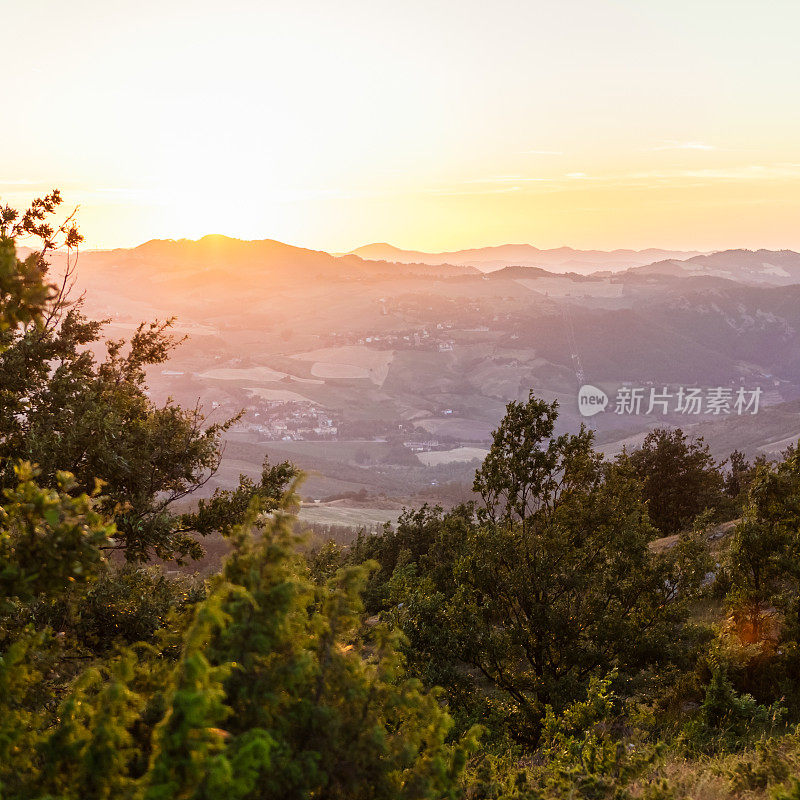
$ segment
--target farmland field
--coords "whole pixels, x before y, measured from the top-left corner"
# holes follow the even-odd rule
[[[335,440],[333,441],[283,441],[272,446],[273,451],[277,448],[283,457],[295,458],[303,456],[314,458],[333,459],[337,461],[357,463],[367,457],[373,460],[378,460],[391,453],[391,448],[386,442],[365,440]]]
[[[482,461],[489,452],[487,449],[475,447],[460,447],[451,450],[443,451],[434,451],[418,453],[418,458],[427,466],[457,462],[468,462],[474,460]]]
[[[248,391],[267,401],[296,402],[314,402],[311,399],[293,391],[282,389],[275,389],[259,387],[246,387]]]
[[[387,522],[395,524],[400,513],[400,510],[350,507],[328,504],[306,503],[300,507],[299,518],[302,522],[332,525],[340,525],[354,527],[369,527],[380,526]]]
[[[294,359],[313,362],[311,370],[313,376],[330,378],[368,378],[379,387],[384,384],[395,352],[374,349],[359,345],[351,345],[339,347],[323,348],[293,355]]]
[[[209,370],[200,374],[200,378],[231,381],[241,380],[270,382],[273,381],[279,381],[287,376],[287,373],[277,371],[265,366],[257,366],[259,367],[241,368],[217,368]]]
[[[321,378],[340,379],[360,379],[362,378],[371,379],[370,371],[366,368],[350,364],[340,364],[320,362],[314,362],[311,368],[311,374]]]

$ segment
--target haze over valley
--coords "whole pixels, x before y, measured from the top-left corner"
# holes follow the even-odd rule
[[[108,336],[125,336],[141,319],[176,317],[175,332],[186,339],[167,364],[151,370],[149,380],[154,399],[201,405],[211,422],[245,411],[229,435],[222,467],[204,491],[233,483],[240,472],[256,475],[265,452],[274,460],[291,459],[309,473],[302,492],[308,501],[325,501],[313,519],[369,524],[394,519],[402,506],[421,500],[450,504],[468,498],[473,474],[509,401],[525,399],[530,391],[560,404],[559,430],[575,430],[583,420],[578,407],[579,383],[592,384],[612,399],[605,411],[584,421],[595,430],[599,446],[610,455],[640,442],[646,431],[664,423],[702,434],[720,459],[739,447],[751,456],[774,453],[800,435],[800,254],[790,251],[725,251],[709,254],[621,251],[580,253],[562,247],[558,257],[526,245],[436,255],[369,248],[339,257],[270,240],[244,241],[210,235],[198,240],[154,240],[132,249],[82,252],[76,276],[89,316],[109,319]],[[623,388],[727,387],[733,396],[741,387],[762,391],[759,414],[646,413],[615,413],[614,396]],[[394,262],[360,256],[395,255]]]

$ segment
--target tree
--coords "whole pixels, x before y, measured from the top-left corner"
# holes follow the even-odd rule
[[[404,675],[398,635],[382,625],[365,627],[360,597],[370,566],[347,566],[322,585],[311,582],[305,563],[297,557],[289,518],[279,513],[256,541],[247,525],[240,527],[234,538],[235,548],[222,573],[226,595],[220,608],[226,620],[204,652],[212,669],[231,663],[233,667],[223,681],[226,707],[224,756],[230,763],[231,784],[243,772],[234,765],[247,762],[248,781],[241,781],[233,794],[204,788],[209,797],[271,798],[321,796],[346,799],[455,797],[458,773],[463,766],[466,744],[449,745],[445,743],[452,724],[435,695]]]
[[[39,790],[66,800],[109,800],[130,795],[135,783],[128,767],[135,757],[136,742],[131,732],[142,708],[144,698],[131,688],[135,673],[136,657],[130,650],[117,655],[106,664],[85,670],[59,709],[57,724],[43,737],[39,747],[43,767],[35,782]]]
[[[56,191],[21,215],[6,206],[0,213],[0,492],[0,789],[4,795],[35,776],[43,758],[55,772],[44,782],[61,796],[72,782],[82,784],[75,797],[106,797],[128,781],[128,764],[110,764],[111,752],[127,746],[132,705],[125,698],[126,668],[101,661],[124,621],[128,641],[138,634],[156,640],[154,627],[165,626],[159,637],[181,635],[183,627],[168,616],[179,605],[172,587],[129,570],[122,576],[106,562],[109,551],[122,550],[129,561],[200,554],[195,535],[217,530],[229,534],[255,496],[267,510],[276,506],[295,470],[289,465],[265,465],[259,482],[242,477],[235,490],[219,490],[192,513],[175,514],[171,504],[200,487],[215,471],[220,455],[220,436],[231,422],[205,428],[198,409],[187,412],[170,403],[158,408],[147,397],[144,368],[165,359],[174,344],[168,333],[169,323],[141,325],[129,342],[109,341],[106,358],[98,363],[86,346],[99,343],[102,324],[85,319],[68,297],[74,263],[68,255],[66,274],[58,287],[47,282],[47,254],[60,244],[71,254],[81,239],[70,220],[56,228],[47,222],[61,201]],[[76,685],[73,705],[64,707],[60,721],[73,727],[61,731],[61,767],[54,751],[36,758],[57,702],[86,662],[100,665]],[[23,262],[15,256],[19,237],[32,237],[37,247]],[[73,758],[85,759],[84,777],[74,778]],[[16,796],[32,797],[36,780]],[[106,605],[100,614],[94,601],[102,594]],[[81,638],[77,654],[68,650]],[[59,617],[55,634],[49,624]],[[161,588],[160,598],[149,592]]]
[[[641,447],[628,454],[622,454],[621,459],[628,459],[644,488],[644,496],[647,502],[651,521],[664,537],[690,527],[696,516],[707,508],[719,507],[723,502],[723,487],[724,481],[719,464],[715,463],[702,437],[690,441],[681,429],[658,428],[647,435]]]
[[[46,282],[47,262],[47,253],[59,246],[64,246],[69,254],[76,249],[82,239],[71,217],[57,227],[53,227],[47,220],[61,203],[60,193],[56,190],[44,197],[34,200],[30,207],[22,214],[9,206],[0,207],[0,334],[15,330],[20,326],[41,323],[48,305],[58,294],[57,287]],[[38,243],[38,247],[23,260],[17,259],[16,240],[22,237],[28,237]],[[65,281],[71,271],[67,268]]]
[[[199,408],[186,410],[170,402],[158,407],[147,397],[145,367],[165,361],[176,343],[168,334],[170,323],[141,324],[128,343],[121,340],[107,342],[108,356],[98,364],[87,346],[101,341],[102,324],[84,319],[78,308],[68,308],[53,328],[35,329],[14,338],[0,356],[0,455],[5,471],[0,470],[0,485],[8,484],[11,460],[22,457],[37,464],[44,480],[52,479],[58,469],[68,468],[82,487],[91,486],[96,478],[104,481],[105,511],[115,517],[118,533],[113,546],[132,561],[145,561],[151,554],[164,558],[198,557],[202,552],[195,534],[205,535],[222,523],[230,527],[240,520],[253,494],[275,500],[294,471],[286,463],[273,470],[266,462],[260,483],[242,479],[236,491],[219,492],[193,515],[178,515],[171,511],[174,504],[202,487],[217,470],[221,454],[221,438],[236,418],[207,426]]]
[[[123,552],[128,561],[141,562],[154,555],[164,559],[200,556],[203,552],[196,536],[231,527],[241,520],[251,498],[257,495],[274,506],[295,470],[287,463],[273,467],[266,461],[260,483],[242,477],[237,490],[219,491],[194,514],[174,513],[175,503],[200,489],[219,468],[223,436],[237,418],[208,425],[199,408],[184,409],[170,402],[158,407],[148,397],[145,368],[165,361],[179,342],[170,335],[172,320],[140,324],[129,340],[107,340],[105,358],[97,361],[91,346],[103,345],[103,322],[91,321],[82,314],[80,300],[71,303],[68,293],[74,262],[69,265],[59,288],[50,287],[39,311],[25,314],[14,304],[3,303],[10,322],[0,334],[0,489],[14,484],[13,466],[20,458],[36,464],[43,483],[54,482],[58,470],[69,470],[81,491],[91,491],[97,478],[104,483],[102,511],[116,520],[117,534],[109,547]],[[34,271],[39,280],[47,277],[47,253],[61,240],[44,221],[61,201],[56,191],[20,217],[8,207],[0,212],[0,249],[8,261],[16,243],[13,237],[27,234],[39,237],[39,249],[24,262],[15,261],[18,274]],[[68,246],[76,246],[79,236],[73,227],[60,227]],[[14,285],[25,295],[26,282],[20,277]]]
[[[60,594],[71,583],[87,581],[105,562],[102,549],[116,533],[114,526],[108,523],[96,509],[100,498],[83,493],[74,497],[75,481],[69,473],[58,473],[56,489],[42,489],[37,482],[38,472],[30,464],[22,463],[15,468],[17,486],[4,490],[5,502],[0,508],[0,613],[7,613],[9,601],[26,601],[45,594]]]
[[[4,490],[5,500],[0,509],[0,794],[8,784],[7,767],[14,761],[11,778],[15,781],[33,771],[32,753],[40,732],[46,725],[43,708],[48,699],[46,673],[52,671],[52,637],[47,630],[36,630],[31,626],[20,626],[17,620],[26,604],[33,600],[62,597],[74,585],[85,584],[101,569],[105,561],[102,548],[115,533],[115,528],[96,511],[97,498],[82,494],[74,496],[74,482],[68,473],[59,473],[57,489],[43,489],[36,481],[36,471],[27,463],[16,468],[17,486]]]
[[[728,470],[725,476],[724,485],[725,494],[733,500],[739,500],[745,496],[754,477],[756,469],[759,463],[765,463],[762,456],[755,464],[751,464],[742,451],[734,450],[728,458]]]
[[[751,483],[743,517],[735,529],[729,552],[729,563],[732,582],[728,600],[740,606],[760,607],[773,606],[781,609],[786,616],[790,637],[800,641],[800,450],[794,448],[789,451],[786,460],[774,465],[760,464]]]
[[[522,734],[535,740],[546,704],[559,708],[585,691],[590,678],[618,665],[622,674],[631,674],[668,656],[680,642],[685,605],[703,574],[693,563],[701,555],[686,547],[661,557],[651,553],[647,545],[654,535],[638,480],[627,463],[606,464],[592,448],[592,433],[583,427],[577,435],[553,436],[558,404],[547,404],[532,395],[527,403],[511,403],[494,437],[492,447],[474,481],[484,503],[470,525],[440,516],[439,532],[432,536],[427,561],[439,564],[436,571],[417,559],[420,575],[408,582],[409,589],[397,613],[421,660],[448,658],[468,666],[513,702]]]
[[[753,695],[759,703],[770,704],[777,702],[785,707],[794,718],[800,710],[800,694],[797,683],[797,675],[800,668],[800,450],[791,447],[779,463],[758,462],[750,479],[742,516],[733,530],[720,571],[723,578],[720,586],[726,590],[724,610],[728,613],[718,630],[717,643],[711,657],[712,664],[737,691]]]

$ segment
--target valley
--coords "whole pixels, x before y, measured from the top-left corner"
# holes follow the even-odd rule
[[[151,370],[148,378],[154,400],[201,406],[209,422],[244,413],[229,433],[221,469],[203,491],[234,483],[239,473],[257,474],[263,457],[294,460],[308,474],[301,493],[308,502],[333,502],[359,491],[394,513],[405,506],[427,501],[448,506],[469,498],[472,476],[509,401],[525,399],[529,391],[560,404],[559,430],[574,430],[583,421],[595,430],[598,446],[609,456],[640,441],[646,431],[658,425],[678,426],[705,437],[720,460],[739,447],[750,456],[777,452],[800,435],[800,284],[785,285],[786,273],[800,267],[798,254],[738,251],[584,274],[509,263],[482,272],[465,255],[452,264],[387,262],[309,251],[274,242],[242,242],[216,236],[197,241],[153,242],[131,250],[82,253],[76,290],[84,289],[86,314],[109,319],[108,336],[127,336],[139,321],[176,314],[175,334],[184,339],[167,363]],[[615,413],[614,397],[625,386],[675,394],[680,387],[720,387],[732,395],[742,387],[761,391],[759,414]],[[583,420],[576,401],[580,382],[591,384],[611,398],[604,412]]]

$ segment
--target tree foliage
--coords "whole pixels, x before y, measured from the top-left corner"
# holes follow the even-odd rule
[[[642,482],[651,520],[662,536],[668,536],[690,527],[694,519],[707,508],[719,508],[723,502],[724,478],[719,465],[712,457],[703,439],[690,440],[681,429],[658,428],[652,431],[645,437],[643,444],[628,455],[623,453],[622,458],[628,458],[638,478]]]
[[[48,221],[62,202],[59,190],[55,190],[48,195],[35,200],[23,214],[8,205],[0,208],[0,335],[15,330],[20,326],[42,325],[50,304],[59,294],[57,287],[47,283],[47,253],[58,247],[66,247],[68,254],[77,248],[82,239],[71,217],[56,227]],[[17,258],[17,242],[21,239],[30,239],[35,246],[25,259]],[[0,350],[4,343],[0,338]]]
[[[333,798],[456,798],[459,776],[477,732],[458,742],[447,741],[453,724],[435,693],[404,674],[399,635],[382,625],[365,627],[360,596],[369,566],[345,568],[323,586],[312,582],[291,530],[291,519],[281,513],[259,527],[253,505],[245,523],[233,532],[235,548],[206,598],[196,605],[191,622],[181,635],[181,653],[166,670],[158,648],[140,652],[137,660],[129,649],[82,673],[48,724],[42,710],[36,725],[19,692],[14,715],[7,713],[0,724],[0,741],[15,757],[13,770],[0,764],[0,785],[8,798],[169,798],[274,798],[323,796]],[[161,711],[154,727],[143,720],[148,699],[142,690],[154,661],[162,663]],[[149,761],[140,775],[136,767],[137,732],[145,725]],[[27,654],[11,655],[15,674],[27,683],[32,677],[18,668]],[[21,770],[23,735],[28,754]],[[6,678],[1,661],[0,682]]]
[[[451,686],[454,698],[475,687],[487,686],[511,703],[507,713],[521,737],[536,740],[546,705],[558,708],[582,695],[592,678],[618,665],[622,674],[632,674],[679,651],[687,605],[705,574],[706,549],[697,539],[660,556],[647,547],[655,535],[635,472],[626,461],[609,465],[592,449],[593,433],[583,428],[575,435],[553,436],[558,406],[531,397],[527,403],[511,403],[474,483],[484,502],[476,509],[467,505],[448,513],[427,509],[402,517],[395,534],[372,540],[373,554],[380,560],[385,583],[384,593],[371,592],[378,606],[390,610],[410,638],[410,657],[424,675]],[[370,553],[369,540],[356,543],[357,558]]]
[[[103,549],[116,533],[114,526],[108,523],[98,511],[97,488],[93,498],[84,493],[74,496],[75,482],[71,473],[59,472],[56,476],[57,489],[44,489],[37,483],[38,471],[29,464],[23,463],[15,468],[17,486],[4,490],[5,502],[0,508],[0,610],[11,600],[27,601],[42,595],[53,595],[63,592],[71,583],[88,580],[104,562]]]

